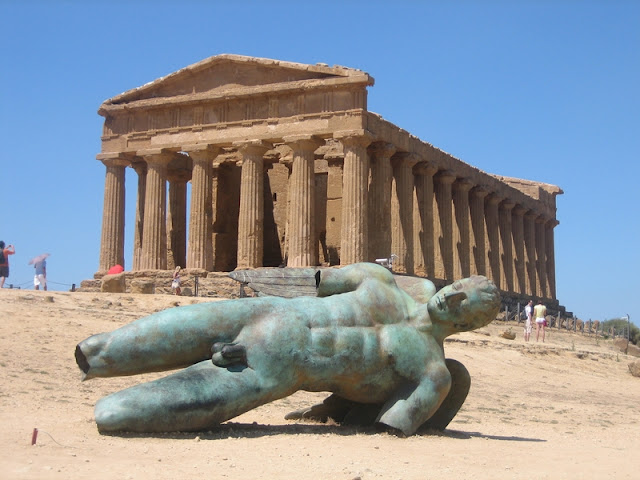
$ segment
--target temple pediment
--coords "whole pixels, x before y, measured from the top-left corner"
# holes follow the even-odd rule
[[[340,86],[359,85],[365,88],[373,84],[373,78],[366,73],[359,70],[336,66],[330,67],[324,64],[313,65],[236,55],[223,54],[211,57],[191,65],[139,87],[132,89],[105,101],[99,109],[99,113],[104,115],[110,111],[140,107],[152,107],[159,104],[192,102],[210,99],[239,97],[301,89],[335,88]]]

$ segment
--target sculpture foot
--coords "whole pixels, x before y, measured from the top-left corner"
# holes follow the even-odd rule
[[[76,347],[75,353],[75,357],[77,364],[82,371],[85,375],[89,372],[90,366],[88,362],[86,357],[82,351],[80,346],[79,343]]]

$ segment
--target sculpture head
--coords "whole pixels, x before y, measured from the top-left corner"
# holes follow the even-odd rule
[[[500,293],[496,286],[488,278],[481,276],[471,276],[457,281],[443,288],[429,300],[427,306],[432,324],[439,325],[445,329],[447,335],[457,332],[469,331],[486,325],[495,319],[500,307]]]

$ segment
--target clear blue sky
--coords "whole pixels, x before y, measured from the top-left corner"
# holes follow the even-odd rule
[[[369,109],[417,136],[487,172],[556,184],[566,192],[557,198],[559,226],[555,229],[557,293],[560,302],[583,319],[609,319],[627,314],[639,325],[640,149],[640,2],[624,1],[395,1],[252,2],[160,1],[0,1],[0,145],[2,212],[0,216],[0,239],[15,244],[18,253],[12,257],[10,283],[31,287],[33,269],[26,264],[33,255],[48,251],[51,288],[65,290],[94,274],[98,265],[105,168],[94,158],[99,151],[102,120],[96,109],[106,99],[213,55],[231,53],[313,64],[319,62],[363,69],[377,80],[369,92]],[[128,216],[135,199],[135,180],[128,175]]]

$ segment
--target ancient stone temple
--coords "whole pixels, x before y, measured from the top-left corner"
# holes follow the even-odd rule
[[[233,55],[217,55],[109,99],[100,106],[99,114],[105,117],[101,152],[97,157],[106,167],[103,221],[99,272],[125,261],[125,169],[130,166],[137,174],[136,218],[126,223],[133,231],[133,270],[165,270],[178,266],[212,272],[264,266],[342,265],[394,256],[393,271],[428,277],[440,285],[475,273],[489,276],[504,293],[556,299],[554,244],[557,186],[488,174],[436,148],[367,109],[367,88],[375,83],[371,76],[360,70],[322,64],[311,65]]]

